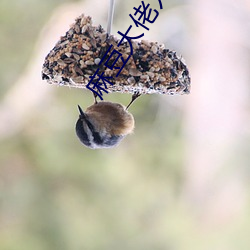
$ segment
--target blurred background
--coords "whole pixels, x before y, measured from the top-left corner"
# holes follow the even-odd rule
[[[191,94],[186,96],[171,96],[149,95],[140,97],[130,109],[136,120],[135,134],[129,136],[115,149],[91,150],[82,146],[75,135],[74,126],[78,117],[77,104],[85,108],[93,103],[92,93],[78,89],[50,85],[41,80],[41,70],[44,58],[78,15],[82,13],[92,16],[95,24],[106,28],[109,0],[87,0],[83,1],[57,0],[1,0],[0,7],[0,250],[108,250],[112,249],[127,250],[223,250],[250,250],[250,88],[250,0],[162,0],[163,7],[157,20],[145,34],[144,39],[164,43],[166,48],[176,51],[184,57],[189,68],[192,80]],[[132,22],[129,16],[142,2],[116,0],[113,33],[126,30]],[[106,100],[127,104],[132,96],[125,94],[106,94]],[[151,7],[159,10],[158,0],[150,0]],[[137,27],[137,35],[141,33]]]

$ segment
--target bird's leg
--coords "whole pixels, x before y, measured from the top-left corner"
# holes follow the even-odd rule
[[[132,98],[129,104],[127,105],[126,110],[131,106],[131,104],[141,95],[138,91],[136,92],[132,95]]]
[[[96,93],[92,92],[94,97],[94,104],[95,104],[99,103],[97,101],[97,97],[98,95]]]

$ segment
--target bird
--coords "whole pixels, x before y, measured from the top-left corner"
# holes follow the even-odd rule
[[[83,145],[91,149],[110,148],[117,146],[125,136],[133,132],[135,124],[133,115],[126,110],[139,95],[139,93],[137,96],[133,94],[132,99],[127,108],[121,104],[107,101],[103,101],[97,102],[95,97],[95,103],[89,107],[84,112],[78,104],[79,116],[75,126],[76,134]]]

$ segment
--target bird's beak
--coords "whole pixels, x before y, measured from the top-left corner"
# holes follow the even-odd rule
[[[78,109],[80,114],[80,118],[86,118],[85,114],[79,105],[78,104]]]

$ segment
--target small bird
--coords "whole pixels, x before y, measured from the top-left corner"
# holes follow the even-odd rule
[[[81,142],[87,147],[92,149],[105,148],[110,148],[118,145],[121,140],[127,135],[133,132],[134,126],[134,119],[131,113],[129,113],[125,107],[121,104],[104,101],[99,102],[95,101],[93,105],[87,108],[85,113],[78,104],[78,107],[80,114],[76,124],[76,133]],[[128,106],[134,101],[133,99]]]

